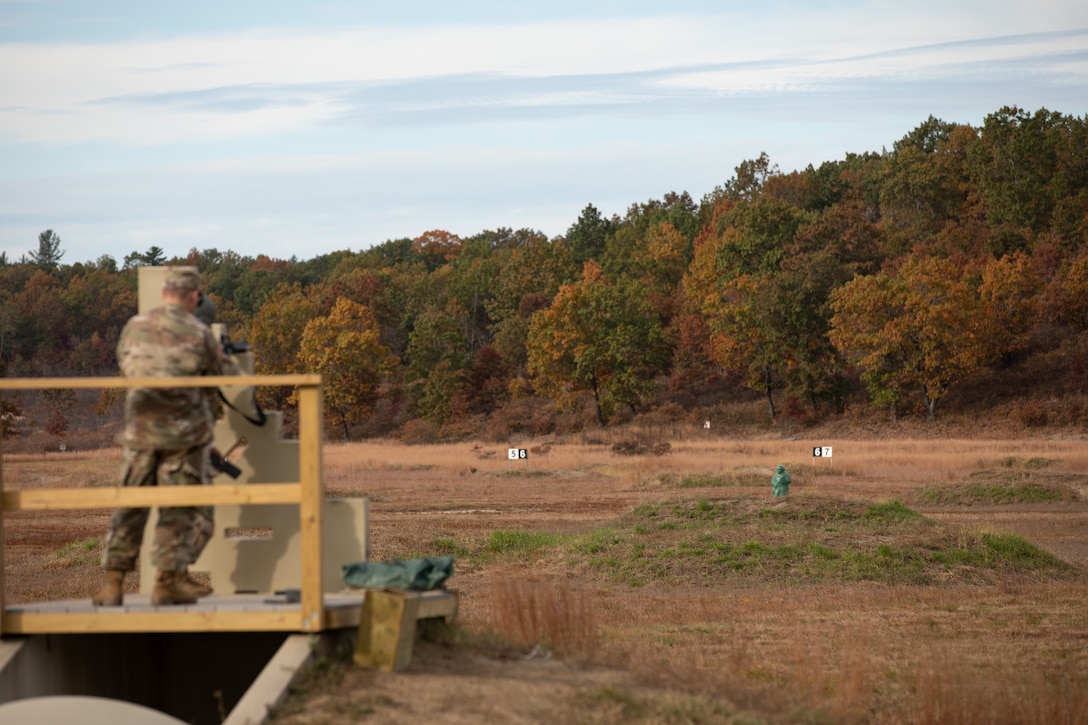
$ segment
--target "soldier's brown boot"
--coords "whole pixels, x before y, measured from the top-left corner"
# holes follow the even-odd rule
[[[158,606],[180,604],[192,604],[196,602],[197,596],[188,583],[184,572],[158,570],[154,587],[151,594],[151,605]]]
[[[193,578],[187,570],[181,573],[187,585],[196,597],[201,598],[208,596],[214,592],[213,588],[209,585],[201,582]]]
[[[123,602],[123,585],[125,573],[123,570],[105,569],[106,577],[106,583],[96,594],[92,596],[92,603],[97,606],[120,606]]]

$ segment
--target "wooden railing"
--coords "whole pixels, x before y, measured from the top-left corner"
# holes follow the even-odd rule
[[[0,394],[7,390],[106,389],[247,386],[293,386],[298,388],[299,417],[299,481],[267,484],[261,483],[170,487],[109,487],[4,491],[3,458],[0,454],[0,635],[63,632],[214,631],[321,631],[326,621],[322,579],[321,516],[324,497],[321,448],[323,425],[322,381],[319,375],[277,375],[273,376],[216,376],[181,378],[0,378]],[[218,505],[296,504],[299,508],[300,523],[301,583],[299,604],[288,607],[254,608],[191,606],[151,607],[91,607],[73,607],[65,610],[6,607],[3,574],[3,513],[11,511],[95,509],[127,507]]]

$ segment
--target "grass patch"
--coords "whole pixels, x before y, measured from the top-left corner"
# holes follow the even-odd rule
[[[914,511],[906,506],[898,500],[894,500],[889,502],[872,504],[867,507],[865,514],[866,519],[888,523],[893,522],[901,522],[923,519],[922,515]]]
[[[601,553],[621,544],[623,540],[618,532],[611,528],[600,528],[579,537],[571,547],[573,551],[585,555],[593,555]],[[640,529],[637,525],[632,530],[633,534],[646,533],[645,529]]]
[[[600,705],[612,712],[616,712],[622,719],[643,718],[646,714],[644,706],[632,695],[625,690],[611,686],[602,686],[582,695],[590,705]]]
[[[549,475],[549,471],[539,470],[514,469],[498,474],[504,477],[521,478],[534,478],[545,477]]]
[[[1022,572],[1037,572],[1060,571],[1069,567],[1064,562],[1029,542],[1021,536],[1013,534],[981,533],[973,540],[959,547],[933,553],[933,558],[949,567],[973,567],[996,570],[1005,569]]]
[[[749,470],[734,470],[718,475],[704,474],[685,474],[677,476],[666,476],[662,478],[665,483],[682,489],[695,488],[752,487],[763,487],[769,485],[769,476],[763,473]]]
[[[998,534],[984,533],[981,537],[982,543],[997,562],[1019,569],[1030,570],[1041,570],[1059,566],[1063,563],[1052,555],[1030,543],[1021,536],[1013,534]]]
[[[954,486],[930,485],[918,492],[916,500],[921,503],[933,505],[994,505],[1035,504],[1067,501],[1072,498],[1072,492],[1065,486],[1060,484],[996,482],[998,483],[976,483]]]
[[[472,551],[451,537],[437,537],[432,541],[432,546],[438,555],[451,555],[457,558],[466,559],[472,555]]]
[[[97,565],[100,561],[102,549],[102,541],[97,537],[69,542],[53,554],[53,565],[63,567],[92,566]]]
[[[641,506],[618,524],[578,536],[566,550],[572,564],[583,564],[609,578],[638,587],[652,582],[713,584],[740,577],[746,582],[842,583],[869,581],[887,584],[928,585],[958,581],[966,583],[991,582],[1009,573],[1027,573],[1060,579],[1075,576],[1075,569],[1017,536],[998,534],[964,535],[960,529],[928,519],[899,501],[872,504],[812,498],[773,510],[756,501],[679,501],[668,504]]]
[[[1005,458],[1000,461],[1000,465],[1005,468],[1014,469],[1019,469],[1038,470],[1048,467],[1057,461],[1041,457],[1029,457],[1027,458],[1014,456]]]
[[[535,554],[544,549],[554,547],[564,540],[563,536],[556,534],[519,530],[496,530],[491,533],[487,539],[486,548],[490,553],[509,555],[528,555]]]

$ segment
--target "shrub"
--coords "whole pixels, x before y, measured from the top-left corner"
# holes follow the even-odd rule
[[[1016,416],[1020,423],[1026,427],[1045,427],[1048,421],[1048,413],[1044,405],[1036,400],[1021,402],[1016,408]]]
[[[627,440],[614,443],[612,447],[613,453],[620,455],[653,455],[658,456],[668,454],[671,450],[671,443],[664,441],[653,443]]]
[[[403,443],[410,445],[423,445],[436,443],[438,440],[438,427],[433,423],[420,419],[407,421],[402,427],[400,431],[399,438]]]
[[[498,573],[492,576],[490,610],[492,625],[496,631],[512,644],[525,647],[543,646],[566,656],[589,659],[596,652],[598,641],[596,618],[596,607],[591,591],[584,588],[576,588],[566,579],[535,577],[527,578],[522,574],[513,575]]]

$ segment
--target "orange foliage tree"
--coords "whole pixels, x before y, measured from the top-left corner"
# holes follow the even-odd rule
[[[592,392],[598,424],[604,425],[620,406],[633,406],[656,387],[655,375],[662,370],[668,359],[667,343],[656,314],[641,283],[631,280],[617,285],[606,279],[595,262],[586,262],[581,281],[562,287],[551,306],[533,316],[528,333],[528,365],[537,391],[563,405],[572,403],[579,392]]]
[[[928,419],[934,419],[937,403],[950,386],[979,370],[997,351],[993,339],[987,339],[979,295],[967,284],[962,270],[944,258],[909,258],[897,271],[858,277],[837,290],[832,296],[833,315],[829,337],[839,351],[860,366],[874,405],[888,405],[894,414],[906,390],[921,388]]]
[[[311,295],[304,292],[300,284],[284,284],[277,288],[255,317],[251,326],[251,342],[255,350],[255,373],[260,374],[285,374],[310,371],[302,368],[300,352],[302,337],[307,325],[318,313],[318,308]],[[290,401],[290,390],[285,387],[258,388],[258,398],[262,405],[270,406],[274,409],[282,409]]]
[[[344,297],[337,301],[329,315],[315,318],[307,323],[302,335],[298,358],[302,368],[323,375],[326,410],[330,423],[342,429],[346,441],[349,437],[351,425],[360,421],[371,412],[383,377],[395,369],[396,359],[380,341],[379,328],[371,312],[365,307]]]

